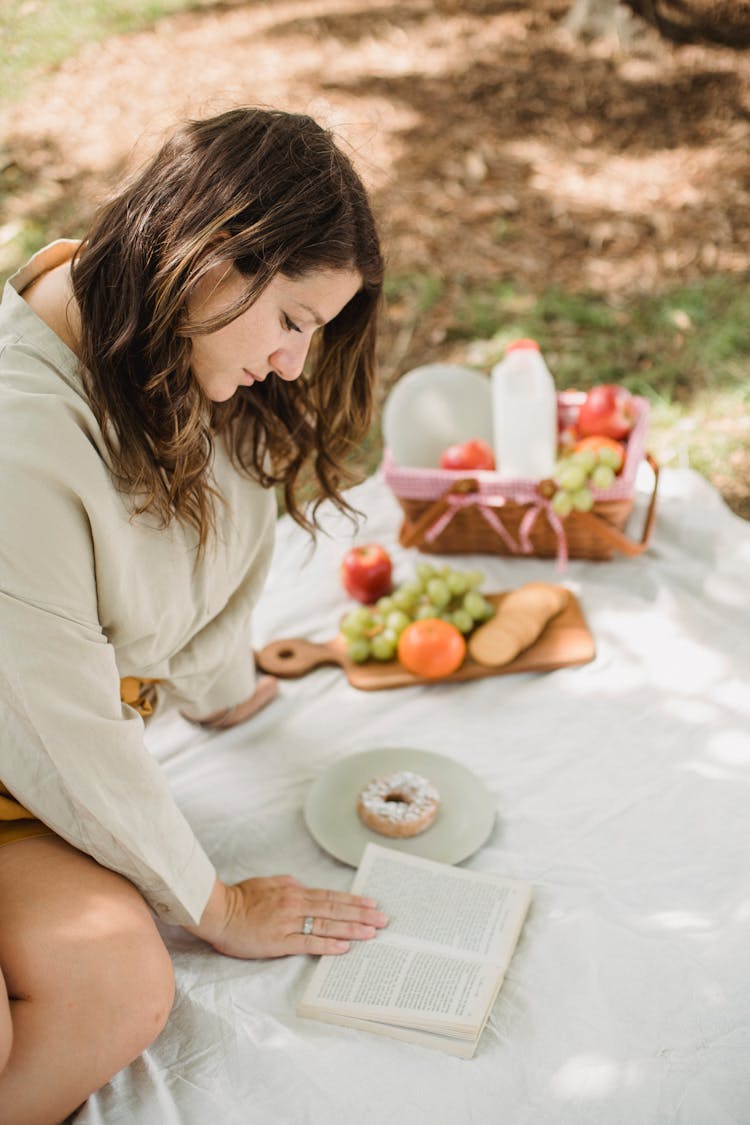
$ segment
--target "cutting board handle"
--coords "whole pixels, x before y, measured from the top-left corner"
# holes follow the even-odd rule
[[[283,678],[294,678],[299,677],[320,666],[328,664],[342,664],[342,657],[331,644],[311,642],[303,638],[289,638],[271,642],[256,654],[255,658],[257,666],[264,672]]]

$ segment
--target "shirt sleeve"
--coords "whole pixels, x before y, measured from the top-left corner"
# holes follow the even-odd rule
[[[217,875],[176,803],[158,766],[144,745],[142,720],[134,710],[119,701],[119,676],[112,648],[99,628],[1,593],[2,644],[0,648],[0,680],[3,689],[2,752],[1,778],[13,795],[63,839],[134,883],[161,919],[175,924],[198,923]]]

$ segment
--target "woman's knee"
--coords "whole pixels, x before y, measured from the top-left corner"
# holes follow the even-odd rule
[[[158,1036],[166,1024],[173,1006],[175,994],[175,982],[172,959],[154,925],[153,931],[143,949],[137,970],[137,977],[139,984],[139,1001],[140,1009],[144,1016],[143,1025],[143,1032],[147,1039],[146,1046]]]
[[[27,1001],[79,1044],[87,1043],[104,1067],[120,1068],[146,1048],[165,1026],[174,998],[172,962],[145,901],[131,883],[51,837],[12,846],[24,850],[7,857],[0,871],[4,922],[0,936],[0,959],[10,1000]]]
[[[175,988],[172,960],[152,921],[148,919],[140,931],[129,930],[126,934],[114,936],[111,942],[104,944],[99,952],[100,964],[95,967],[95,978],[103,987],[97,994],[97,1024],[112,1029],[120,1050],[128,1063],[149,1046],[164,1028],[172,1009]]]

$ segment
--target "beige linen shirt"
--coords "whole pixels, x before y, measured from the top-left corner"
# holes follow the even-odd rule
[[[227,503],[217,508],[218,535],[198,563],[196,532],[175,521],[165,530],[152,518],[133,516],[108,471],[102,435],[84,393],[75,356],[19,295],[37,275],[69,258],[76,244],[66,241],[47,246],[5,284],[0,312],[0,778],[17,799],[65,840],[134,882],[159,916],[172,923],[198,922],[215,879],[214,869],[174,800],[155,761],[145,747],[142,717],[120,700],[121,677],[159,678],[170,698],[199,716],[230,706],[251,695],[254,685],[249,618],[265,579],[272,552],[276,513],[275,496],[235,470],[222,443],[217,440],[212,474]]]

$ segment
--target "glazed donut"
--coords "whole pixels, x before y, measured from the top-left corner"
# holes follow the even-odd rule
[[[404,838],[414,836],[426,830],[434,821],[440,807],[440,794],[431,782],[416,773],[404,770],[373,779],[358,794],[357,810],[360,818],[366,826],[387,837]]]

